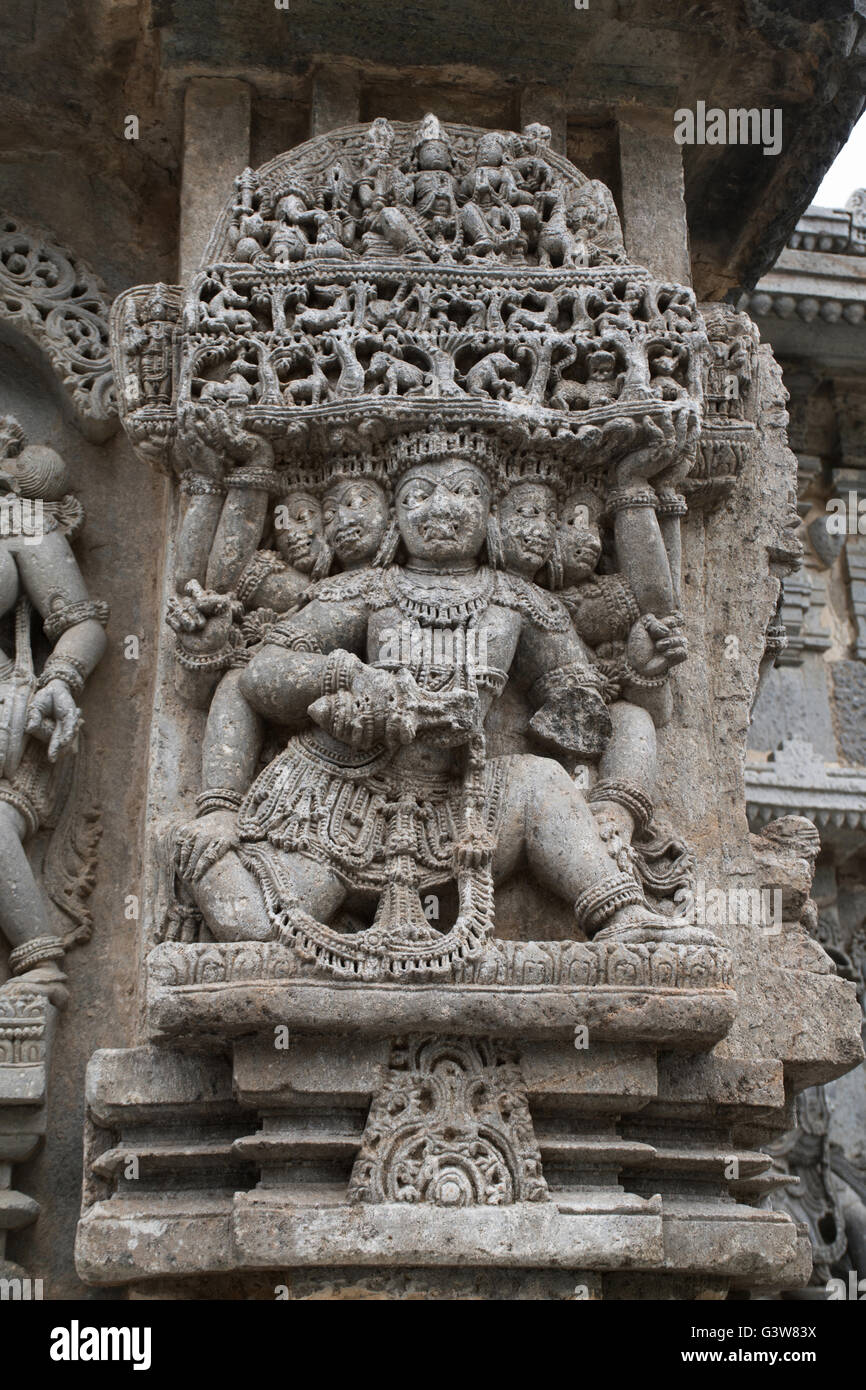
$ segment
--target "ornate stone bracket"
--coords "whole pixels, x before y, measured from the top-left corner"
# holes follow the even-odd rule
[[[94,442],[102,442],[117,429],[117,410],[108,347],[109,296],[101,281],[85,263],[46,234],[5,213],[0,213],[0,332],[25,338],[48,362],[60,383],[80,429]]]

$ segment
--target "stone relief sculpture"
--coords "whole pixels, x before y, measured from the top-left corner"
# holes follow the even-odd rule
[[[329,971],[431,976],[478,952],[494,931],[494,886],[526,854],[537,877],[575,909],[577,933],[605,940],[712,944],[712,937],[649,908],[629,854],[632,833],[651,821],[654,729],[669,717],[668,671],[687,657],[679,609],[677,528],[686,504],[674,485],[688,472],[697,444],[700,320],[684,292],[617,270],[569,275],[575,267],[618,265],[622,249],[591,237],[599,194],[550,152],[543,127],[517,135],[453,136],[432,116],[398,139],[386,121],[347,142],[338,166],[301,154],[291,169],[244,174],[225,245],[244,248],[237,270],[218,264],[198,276],[182,310],[175,449],[190,496],[178,540],[178,593],[169,611],[186,693],[210,707],[198,821],[175,832],[175,865],[185,921],[197,905],[204,929],[217,940],[282,939]],[[164,333],[171,293],[163,287],[124,300],[122,354],[133,428],[165,439],[165,397],[172,353]],[[484,719],[509,680],[527,693],[536,750],[512,759],[488,755]],[[599,513],[612,542],[611,574],[596,578],[568,538],[577,480],[596,490],[586,541],[600,555]],[[420,896],[449,890],[458,910],[449,933],[426,920]],[[269,727],[294,731],[287,746],[256,776]],[[521,536],[533,499],[545,501],[548,534]],[[288,261],[269,252],[290,214],[296,228]],[[570,775],[577,761],[600,774],[591,801]],[[564,591],[565,604],[536,583],[540,570]],[[532,840],[520,829],[548,807]],[[351,931],[330,925],[348,906]],[[561,842],[574,844],[572,863],[561,862]],[[354,501],[354,521],[335,520]]]
[[[770,1101],[751,1048],[767,1021],[745,1024],[728,1057],[703,1056],[737,1026],[730,940],[680,911],[703,856],[720,874],[759,876],[744,817],[728,870],[713,797],[704,729],[691,734],[690,767],[672,767],[669,747],[688,748],[689,729],[734,706],[721,720],[721,748],[757,680],[758,653],[737,691],[708,689],[708,614],[719,581],[702,540],[688,549],[689,505],[706,517],[726,499],[753,511],[762,633],[779,590],[773,567],[788,564],[784,401],[752,328],[724,305],[711,308],[708,325],[688,287],[660,282],[628,261],[610,193],[552,150],[545,126],[495,133],[441,122],[432,114],[414,126],[379,120],[323,136],[245,172],[218,222],[200,267],[186,287],[144,286],[126,291],[113,309],[112,354],[124,426],[141,456],[173,476],[181,496],[167,602],[178,713],[159,716],[182,764],[168,812],[153,819],[151,862],[156,889],[147,907],[147,1044],[94,1058],[90,1091],[93,1127],[117,1134],[120,1120],[157,1192],[171,1192],[172,1171],[149,1131],[154,1100],[183,1137],[185,1184],[209,1193],[209,1226],[186,1210],[161,1222],[159,1242],[150,1239],[148,1200],[123,1185],[120,1141],[101,1134],[77,1254],[84,1277],[111,1283],[138,1277],[333,1264],[336,1268],[385,1261],[420,1268],[446,1257],[455,1266],[681,1271],[694,1292],[745,1278],[714,1223],[749,1246],[748,1278],[803,1270],[800,1238],[788,1216],[755,1207],[772,1159],[743,1150],[737,1126],[753,1118],[742,1095],[784,1111],[784,1087]],[[810,990],[841,983],[803,961],[802,940],[792,931],[790,959],[772,958]],[[206,1117],[212,1102],[231,1137],[217,1193]],[[761,514],[755,448],[766,448],[771,508]],[[742,1153],[742,1185],[724,1175],[720,1154]],[[736,800],[732,755],[726,761],[725,811]],[[687,804],[700,847],[670,808]],[[524,922],[506,907],[516,887],[527,905]],[[588,1029],[595,1050],[584,1067],[579,1036]],[[743,970],[767,964],[750,941]],[[467,1225],[448,1225],[448,1208],[467,1208]],[[274,1029],[288,1031],[285,1055],[275,1054]]]
[[[55,1003],[64,1001],[62,962],[66,946],[90,929],[84,904],[92,886],[88,865],[55,901],[68,928],[62,936],[52,924],[24,846],[40,829],[57,827],[73,787],[82,717],[79,703],[84,684],[104,652],[108,605],[90,598],[70,544],[83,522],[83,507],[68,490],[68,473],[61,457],[53,449],[27,443],[18,422],[7,416],[0,420],[2,536],[0,543],[0,599],[8,633],[0,675],[0,846],[5,875],[0,896],[0,925],[11,949],[9,960],[12,979],[3,989],[43,990]]]

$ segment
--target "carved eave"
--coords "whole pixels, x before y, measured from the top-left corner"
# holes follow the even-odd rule
[[[686,202],[696,287],[701,298],[721,298],[731,288],[752,286],[778,255],[863,108],[866,25],[859,0],[806,0],[794,7],[782,0],[732,5],[726,0],[690,7],[675,0],[637,0],[618,15],[606,6],[573,7],[556,0],[509,8],[506,24],[499,6],[441,4],[413,10],[378,0],[358,0],[350,9],[323,15],[315,0],[292,0],[292,97],[300,105],[309,100],[309,84],[324,63],[366,90],[390,89],[401,110],[408,88],[458,85],[461,105],[498,111],[540,81],[556,93],[566,127],[605,121],[650,110],[673,123],[673,112],[703,102],[721,108],[777,108],[782,111],[783,143],[779,154],[767,158],[760,146],[694,144],[683,148]],[[194,54],[196,70],[252,77],[260,85],[286,80],[283,14],[262,9],[257,0],[237,0],[232,4],[158,6],[153,22],[160,32],[162,69],[168,85],[183,82]],[[482,123],[496,125],[502,118],[496,115]]]
[[[24,349],[46,364],[56,377],[64,400],[80,429],[92,442],[101,443],[117,430],[118,418],[108,344],[108,316],[111,302],[105,287],[93,271],[72,252],[54,241],[48,234],[6,213],[0,213],[0,338],[20,350]]]
[[[848,851],[862,843],[862,833],[866,826],[866,770],[825,763],[809,743],[801,740],[790,740],[766,760],[749,759],[746,769],[747,808],[750,825],[754,831],[773,819],[788,815],[800,815],[809,818],[818,826],[824,845]]]

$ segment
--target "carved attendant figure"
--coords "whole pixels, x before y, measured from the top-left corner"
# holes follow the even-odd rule
[[[53,449],[36,445],[18,449],[24,437],[16,423],[7,418],[1,425],[9,447],[0,467],[0,489],[5,517],[0,544],[0,614],[15,614],[13,643],[0,670],[0,862],[4,867],[0,892],[0,926],[10,945],[11,989],[17,985],[46,990],[58,1002],[64,1002],[62,962],[65,942],[53,929],[24,846],[34,832],[56,820],[69,789],[81,717],[78,705],[83,686],[104,652],[107,604],[91,601],[63,526],[80,523],[82,513],[69,493],[64,461]],[[51,650],[37,674],[32,644],[31,605],[39,615]],[[41,502],[41,534],[15,522],[21,498]]]

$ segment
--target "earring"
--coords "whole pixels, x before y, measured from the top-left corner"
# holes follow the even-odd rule
[[[505,569],[505,557],[500,528],[498,520],[492,509],[488,516],[486,534],[488,562],[495,569]]]
[[[399,532],[395,518],[392,517],[371,563],[376,567],[388,567],[394,562],[399,542]]]

